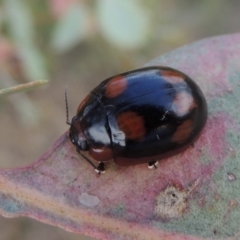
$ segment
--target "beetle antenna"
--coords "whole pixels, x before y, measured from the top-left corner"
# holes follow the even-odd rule
[[[67,91],[67,85],[65,88],[65,98],[66,112],[66,122],[68,125],[72,125],[71,124],[69,121],[69,110],[68,106]]]

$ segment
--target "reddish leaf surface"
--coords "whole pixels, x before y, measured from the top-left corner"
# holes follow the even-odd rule
[[[92,168],[77,154],[66,133],[58,140],[53,147],[38,160],[29,166],[21,168],[0,170],[0,213],[7,217],[28,216],[50,224],[56,225],[70,231],[81,233],[103,239],[181,239],[190,240],[235,237],[240,235],[239,229],[240,221],[240,160],[239,156],[240,128],[239,108],[240,104],[240,34],[236,34],[203,40],[181,48],[152,61],[147,65],[163,65],[176,68],[186,73],[200,85],[207,99],[209,110],[209,117],[205,128],[200,138],[193,147],[178,155],[160,162],[158,169],[149,171],[145,165],[129,167],[119,167],[112,163],[108,163],[106,173],[100,176],[96,175]]]

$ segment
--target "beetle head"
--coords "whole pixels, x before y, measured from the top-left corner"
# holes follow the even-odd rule
[[[69,136],[69,137],[72,143],[75,145],[78,152],[82,150],[82,151],[86,151],[89,150],[89,146],[83,133],[80,125],[80,121],[79,121],[77,116],[74,116],[70,125]]]
[[[69,118],[68,107],[67,93],[67,89],[65,86],[65,95],[66,113],[66,123],[71,126],[70,127],[69,133],[69,137],[72,143],[75,145],[78,152],[82,150],[86,152],[89,148],[88,144],[85,137],[82,132],[80,125],[80,121],[79,121],[77,116],[73,117],[73,118],[70,124]]]

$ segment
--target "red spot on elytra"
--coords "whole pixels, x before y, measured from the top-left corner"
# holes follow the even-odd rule
[[[168,70],[162,70],[161,69],[160,74],[166,81],[171,83],[174,84],[184,82],[185,77],[182,73],[174,71]]]
[[[185,121],[179,126],[178,127],[172,138],[172,142],[175,142],[179,144],[183,144],[190,136],[193,129],[193,124],[191,120],[187,120]]]
[[[115,77],[114,77],[106,84],[105,89],[105,96],[109,98],[113,98],[118,96],[119,95],[124,92],[127,86],[127,79],[122,76],[117,76]]]
[[[180,91],[182,92],[177,93],[173,101],[172,108],[172,109],[178,116],[182,116],[189,113],[191,110],[197,107],[197,105],[194,100],[192,96],[192,95],[185,91]]]
[[[144,125],[144,121],[143,117],[139,116],[136,112],[135,112],[130,111],[119,114],[117,117],[117,122],[119,127],[124,133],[126,137],[127,138],[133,140],[141,139],[145,134],[146,130]]]
[[[90,97],[90,94],[88,94],[79,105],[77,109],[77,114],[82,110],[83,106],[85,106]]]

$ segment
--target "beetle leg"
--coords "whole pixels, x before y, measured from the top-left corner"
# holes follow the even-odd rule
[[[83,154],[81,152],[79,148],[77,146],[76,148],[77,152],[92,166],[95,170],[96,171],[97,170],[99,166],[97,168],[94,163]]]
[[[100,162],[97,168],[95,168],[95,170],[100,176],[101,173],[105,173],[105,167],[103,162]]]
[[[156,168],[157,168],[158,162],[159,161],[152,161],[148,163],[148,167],[149,169]]]

